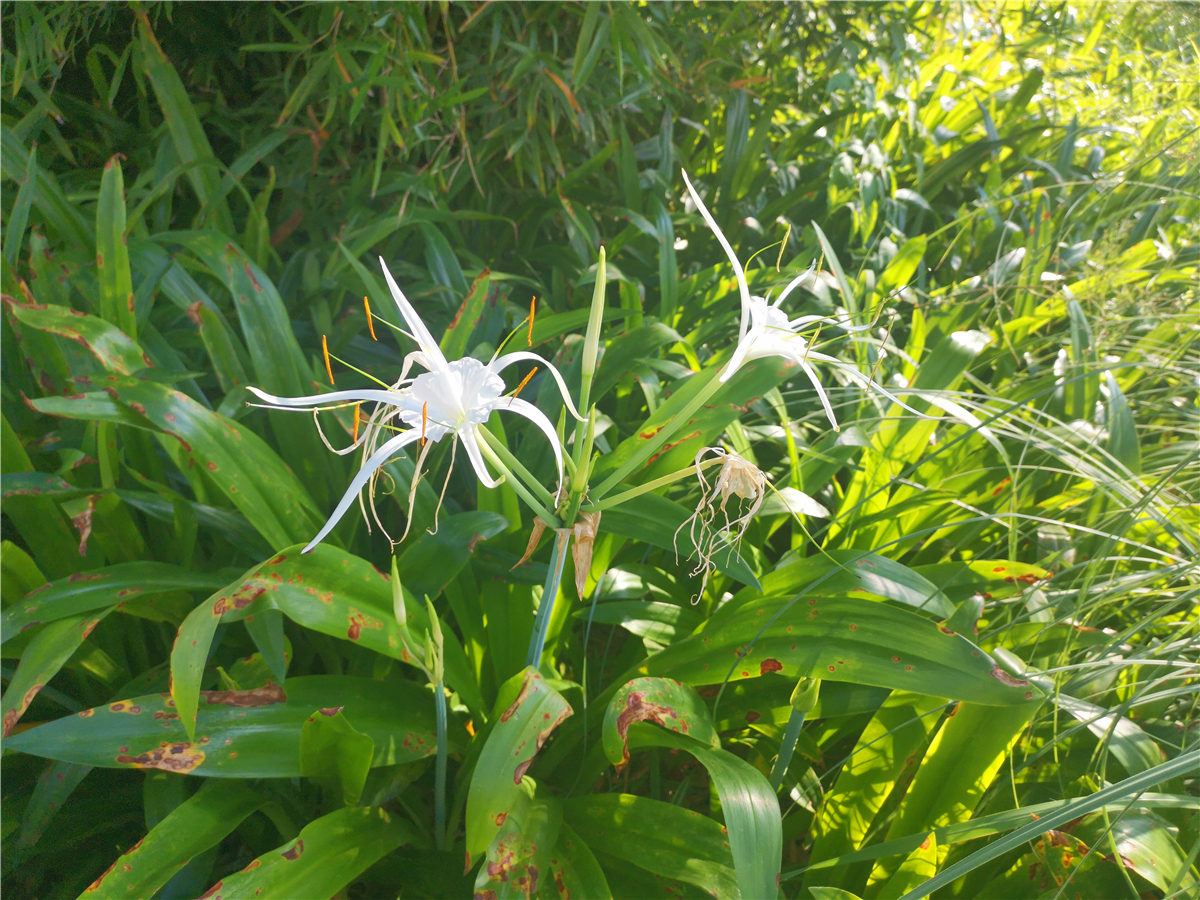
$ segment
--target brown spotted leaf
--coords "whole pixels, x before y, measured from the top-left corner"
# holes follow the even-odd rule
[[[650,722],[672,731],[688,735],[715,748],[720,748],[720,741],[705,703],[693,688],[674,679],[646,677],[634,679],[623,686],[608,704],[603,727],[603,746],[608,759],[615,764],[623,764],[628,761],[628,733],[630,726],[637,722]]]

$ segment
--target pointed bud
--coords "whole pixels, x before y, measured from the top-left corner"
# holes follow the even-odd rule
[[[393,600],[393,607],[397,624],[401,627],[405,627],[407,618],[402,586],[398,571],[397,561],[394,555],[391,560],[391,576],[390,580]]]
[[[441,626],[432,601],[426,596],[426,601],[427,609],[430,620],[430,627],[433,638],[436,644],[439,648],[443,646],[443,636]]]
[[[820,678],[801,677],[791,697],[791,705],[794,710],[807,714],[815,708],[819,698]]]
[[[596,271],[595,289],[584,343],[582,361],[582,373],[585,378],[589,378],[595,373],[598,355],[598,349],[605,299],[606,275],[606,252],[601,246]]]

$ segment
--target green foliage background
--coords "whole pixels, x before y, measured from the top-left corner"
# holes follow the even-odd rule
[[[15,897],[443,897],[770,896],[833,897],[1197,897],[1197,597],[1200,554],[1197,13],[1194,4],[489,3],[3,4],[3,145],[3,888]],[[439,443],[409,509],[413,457],[388,464],[378,514],[389,534],[412,533],[394,552],[409,619],[396,622],[388,538],[353,511],[314,554],[299,556],[353,476],[353,459],[330,454],[308,417],[247,406],[247,384],[286,396],[326,391],[324,337],[339,389],[394,379],[413,343],[380,325],[373,341],[363,306],[399,325],[375,262],[382,255],[442,345],[485,359],[537,307],[529,340],[576,384],[600,248],[607,252],[603,353],[593,389],[602,479],[732,354],[740,306],[731,267],[683,189],[681,166],[694,180],[762,295],[816,265],[788,314],[843,314],[869,331],[827,326],[817,343],[936,417],[921,419],[824,372],[842,429],[832,431],[811,384],[770,359],[747,367],[624,487],[686,468],[702,446],[720,444],[754,462],[788,498],[809,497],[798,519],[772,493],[739,549],[704,586],[670,536],[700,497],[691,477],[604,512],[581,603],[572,577],[564,578],[538,674],[522,667],[551,543],[517,569],[533,520],[509,485],[488,490]],[[432,628],[425,595],[444,629],[449,787],[437,790],[434,692],[401,640]],[[826,676],[775,798],[769,784],[799,676]],[[539,432],[493,418],[490,428],[549,486],[554,462]],[[647,722],[617,732],[637,687],[684,736]],[[563,404],[543,372],[523,392],[555,420]],[[324,435],[344,447],[355,426],[346,410],[319,414]],[[442,800],[449,820],[443,847],[434,820]]]

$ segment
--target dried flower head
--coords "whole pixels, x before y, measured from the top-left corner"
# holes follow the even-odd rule
[[[695,456],[695,468],[702,490],[696,510],[675,532],[676,545],[679,533],[685,526],[689,526],[689,535],[698,555],[698,564],[692,572],[693,576],[703,573],[703,582],[694,602],[703,594],[709,574],[714,566],[713,557],[722,550],[735,548],[743,538],[747,529],[764,502],[767,485],[765,474],[756,466],[736,453],[717,447],[704,447]],[[711,454],[721,461],[719,472],[711,488],[704,474],[704,459],[705,454]],[[740,515],[731,520],[727,505],[731,497],[736,495],[739,499]],[[723,516],[723,523],[714,527],[718,515]]]

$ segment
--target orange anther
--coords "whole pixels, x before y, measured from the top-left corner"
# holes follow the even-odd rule
[[[511,395],[511,399],[515,399],[521,391],[535,375],[538,370],[536,365],[525,377]]]
[[[368,297],[364,295],[363,301],[370,333],[373,340],[378,340],[373,327],[373,316],[369,306]]]
[[[531,298],[530,311],[528,319],[527,345],[531,347],[532,345],[532,338],[536,309],[536,296]]]
[[[422,432],[420,440],[420,446],[424,447],[426,441],[427,421],[428,417],[427,412],[428,403],[424,402],[422,410]]]
[[[324,361],[330,381],[331,385],[335,383],[332,373],[326,335],[322,335],[322,345]]]
[[[361,404],[355,404],[354,408],[353,429],[353,442],[357,445],[360,423],[360,412]]]

